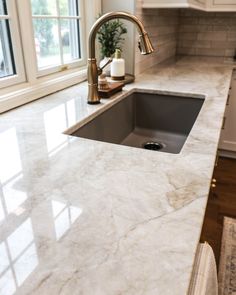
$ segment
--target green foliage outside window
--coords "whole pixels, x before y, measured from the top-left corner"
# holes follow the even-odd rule
[[[42,19],[38,18],[40,19],[35,19],[34,22],[35,38],[37,38],[40,44],[40,48],[42,56],[43,55],[47,55],[51,44],[53,43],[53,32],[52,34],[53,22],[49,19]],[[48,1],[46,0],[32,0],[33,13],[36,15],[47,15],[49,14]]]

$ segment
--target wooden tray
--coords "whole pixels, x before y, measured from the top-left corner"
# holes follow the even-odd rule
[[[100,98],[108,98],[115,94],[116,92],[121,91],[124,85],[124,83],[118,82],[111,82],[113,83],[108,83],[109,85],[109,89],[101,90],[99,88],[98,93]]]
[[[134,82],[135,78],[135,76],[130,74],[125,74],[125,78],[124,80],[120,80],[119,82],[123,82],[124,84],[128,84]],[[107,76],[107,81],[110,82],[115,83],[116,81],[111,78],[112,77]]]

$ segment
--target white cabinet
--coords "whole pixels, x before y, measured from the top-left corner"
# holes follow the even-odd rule
[[[197,5],[202,8],[205,8],[206,6],[206,0],[190,0],[190,3]]]
[[[218,5],[236,5],[236,0],[213,0],[213,4]]]
[[[142,5],[143,8],[192,8],[201,10],[206,11],[236,11],[236,0],[143,0]]]
[[[208,0],[207,7],[207,11],[224,11],[229,12],[236,11],[236,0]]]
[[[143,8],[189,8],[204,9],[206,0],[143,0],[142,5]]]
[[[142,7],[145,8],[170,8],[183,7],[187,7],[186,4],[187,4],[187,0],[182,0],[178,1],[174,0],[143,0],[142,3]]]
[[[235,71],[232,78],[231,87],[229,94],[225,115],[224,123],[222,129],[219,147],[221,149],[228,151],[236,152],[236,73]]]

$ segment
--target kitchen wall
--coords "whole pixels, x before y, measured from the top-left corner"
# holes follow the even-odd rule
[[[126,73],[134,74],[134,42],[135,30],[134,25],[130,22],[123,20],[121,21],[126,25],[128,32],[125,36],[125,41],[123,45],[123,50],[122,54],[125,59],[126,69]],[[134,14],[135,10],[135,0],[118,0],[114,1],[108,0],[102,0],[102,12],[105,13],[113,11],[126,11],[130,13]]]
[[[178,34],[179,10],[175,9],[149,9],[143,10],[141,7],[142,0],[136,0],[136,16],[142,20],[154,46],[156,50],[153,54],[142,56],[139,51],[137,47],[137,40],[135,46],[135,74],[140,73],[154,65],[159,63],[175,55],[176,54],[177,40]]]
[[[123,10],[134,14],[142,20],[156,50],[153,54],[144,56],[141,55],[137,46],[138,34],[133,24],[126,22],[128,32],[125,43],[123,47],[123,55],[126,61],[126,72],[138,74],[139,73],[158,63],[175,55],[177,46],[178,28],[178,15],[179,11],[174,9],[154,9],[142,10],[141,5],[142,0],[119,0],[114,1],[108,0],[102,0],[102,9],[103,13],[114,10]]]
[[[179,28],[177,50],[177,54],[184,55],[204,55],[209,56],[232,57],[234,56],[236,47],[236,13],[224,13],[203,12],[195,10],[185,9],[187,10],[181,9],[179,19]]]

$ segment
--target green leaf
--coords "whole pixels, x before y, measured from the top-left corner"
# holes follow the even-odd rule
[[[124,40],[126,40],[122,37],[122,35],[127,33],[127,29],[123,23],[118,19],[114,20],[112,20],[107,22],[101,26],[98,32],[98,42],[100,43],[101,47],[101,53],[102,57],[108,56],[108,57],[114,54],[116,48],[122,50],[122,45]]]

